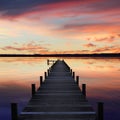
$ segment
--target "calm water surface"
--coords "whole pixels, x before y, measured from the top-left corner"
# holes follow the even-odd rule
[[[94,108],[96,110],[97,105],[96,103],[100,101],[104,102],[104,109],[105,117],[104,115],[105,120],[120,120],[120,114],[119,116],[120,108],[120,59],[116,58],[112,59],[112,58],[107,59],[101,58],[97,59],[89,58],[63,58],[68,64],[75,72],[75,74],[80,76],[80,87],[82,83],[86,83],[87,85],[87,98]],[[10,120],[10,103],[13,102],[17,102],[19,106],[19,114],[23,108],[27,103],[31,96],[31,85],[32,83],[36,83],[37,87],[39,87],[39,76],[44,74],[44,73],[48,68],[46,60],[49,58],[0,58],[0,120]],[[56,59],[58,58],[54,58],[52,59]]]

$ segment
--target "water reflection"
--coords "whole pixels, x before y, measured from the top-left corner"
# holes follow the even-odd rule
[[[82,83],[86,83],[87,85],[87,96],[89,101],[95,106],[96,102],[101,101],[103,101],[105,104],[105,120],[116,120],[120,119],[119,117],[120,103],[119,104],[120,98],[119,94],[120,92],[120,59],[76,59],[74,60],[72,59],[68,61],[68,62],[74,70],[75,72],[76,70],[76,74],[80,76],[80,86]]]
[[[120,85],[120,59],[106,59],[100,58],[102,59],[84,58],[64,58],[65,60],[73,70],[76,74],[80,76],[80,87],[82,83],[86,83],[87,85],[87,95],[88,99],[94,106],[96,109],[96,102],[101,101],[105,102],[105,120],[117,120],[119,116],[118,110],[120,109],[120,105],[119,103],[120,99],[119,95],[120,91],[119,87]],[[23,107],[31,97],[31,85],[32,83],[36,83],[38,88],[39,84],[39,76],[44,74],[44,70],[45,72],[48,68],[46,60],[49,58],[0,58],[0,99],[1,97],[0,101],[0,119],[3,120],[10,120],[10,104],[11,102],[15,102],[19,103],[19,112],[21,111]],[[54,59],[58,59],[56,58],[51,58]]]

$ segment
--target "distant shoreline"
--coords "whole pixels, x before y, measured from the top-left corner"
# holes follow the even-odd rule
[[[0,57],[107,57],[105,58],[110,57],[120,57],[120,53],[110,54],[112,53],[104,53],[100,54],[0,54]]]

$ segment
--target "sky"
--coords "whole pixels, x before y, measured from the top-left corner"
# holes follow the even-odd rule
[[[72,54],[77,53],[81,54],[104,53],[120,53],[120,0],[0,0],[0,54],[59,54],[70,53]]]

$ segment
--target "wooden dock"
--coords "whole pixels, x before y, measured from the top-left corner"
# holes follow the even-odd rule
[[[46,73],[45,71],[45,77],[44,81],[42,77],[40,77],[40,87],[39,89],[35,91],[35,86],[33,83],[32,88],[32,97],[26,106],[17,118],[14,117],[14,110],[13,111],[12,116],[13,114],[13,119],[11,120],[17,120],[15,119],[22,120],[96,120],[96,114],[86,98],[86,88],[85,83],[82,87],[82,89],[79,88],[78,83],[78,77],[76,77],[77,81],[75,81],[75,75],[70,68],[64,61],[65,60],[57,60],[50,68]],[[14,106],[13,104],[13,110],[14,108],[15,110]]]

